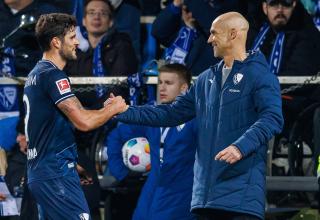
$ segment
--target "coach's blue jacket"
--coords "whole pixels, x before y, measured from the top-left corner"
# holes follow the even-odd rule
[[[128,169],[123,163],[121,150],[124,143],[128,140],[137,137],[144,137],[148,139],[150,145],[151,165],[151,170],[148,175],[148,178],[143,188],[136,208],[132,220],[196,220],[190,211],[192,194],[193,176],[193,169],[196,147],[196,132],[195,119],[180,126],[169,128],[167,135],[164,135],[163,152],[162,164],[160,161],[160,128],[153,127],[126,125],[128,124],[121,124],[111,132],[107,139],[108,164],[111,174],[119,180],[121,180],[128,175]]]
[[[122,121],[127,122],[158,126],[174,126],[196,117],[198,125],[198,136],[199,142],[196,154],[194,172],[194,181],[192,203],[191,208],[195,212],[202,208],[210,208],[251,214],[264,219],[265,197],[265,174],[267,143],[272,136],[281,131],[283,124],[279,83],[275,75],[271,74],[267,63],[263,55],[259,52],[251,52],[243,62],[235,61],[231,71],[223,87],[221,89],[221,81],[223,61],[202,73],[186,95],[177,97],[176,101],[170,105],[131,107],[124,113],[120,114],[117,118]],[[231,144],[237,145],[243,156],[240,161],[232,165],[219,161],[214,160],[215,155]]]

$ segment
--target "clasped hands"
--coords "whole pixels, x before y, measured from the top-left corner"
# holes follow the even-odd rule
[[[113,95],[115,94],[111,93],[109,98],[104,102],[104,107],[108,109],[110,109],[115,113],[113,114],[118,114],[124,112],[128,109],[129,106],[126,103],[124,99],[120,96],[115,96]]]

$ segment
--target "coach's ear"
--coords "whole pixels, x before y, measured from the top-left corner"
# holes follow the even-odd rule
[[[50,44],[51,48],[60,49],[61,45],[61,40],[57,37],[53,37]]]

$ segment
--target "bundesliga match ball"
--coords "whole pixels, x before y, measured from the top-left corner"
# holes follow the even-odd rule
[[[147,139],[142,137],[138,137],[129,140],[123,145],[122,149],[123,161],[124,163],[130,170],[138,172],[145,172],[149,171],[151,167],[150,158],[150,150],[149,143]]]

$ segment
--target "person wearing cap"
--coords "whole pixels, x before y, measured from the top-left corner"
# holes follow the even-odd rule
[[[254,49],[258,49],[263,52],[269,62],[271,70],[274,74],[281,76],[300,76],[316,74],[320,69],[320,64],[317,59],[320,53],[320,49],[319,44],[320,34],[314,25],[311,17],[305,10],[300,2],[295,0],[267,0],[262,3],[262,7],[265,17],[258,22],[256,21],[250,21],[250,29],[248,35],[248,48]]]
[[[250,27],[248,35],[247,47],[256,50],[262,51],[266,57],[269,63],[271,72],[279,76],[309,76],[317,74],[320,70],[320,64],[319,60],[320,50],[320,33],[316,28],[310,16],[299,1],[293,0],[266,0],[262,2],[262,8],[265,16],[260,20],[256,18],[250,22]],[[290,130],[299,113],[306,107],[317,100],[319,93],[315,91],[316,86],[309,85],[291,92],[283,94],[283,109],[285,121],[285,125],[283,135],[287,137]],[[282,90],[289,86],[281,85]]]

